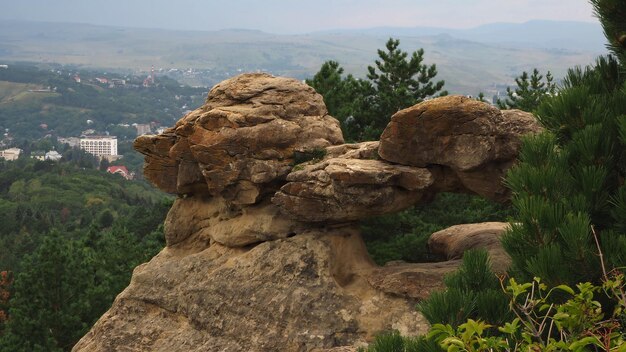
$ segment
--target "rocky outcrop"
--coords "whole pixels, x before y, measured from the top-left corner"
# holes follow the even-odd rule
[[[428,329],[423,317],[413,309],[416,303],[442,287],[442,276],[457,269],[463,250],[485,246],[495,257],[503,253],[496,242],[505,225],[487,224],[453,228],[434,234],[429,246],[451,260],[439,263],[394,263],[380,268],[370,260],[359,232],[358,220],[396,211],[428,200],[441,191],[472,192],[501,201],[506,195],[499,183],[505,169],[514,162],[521,134],[539,130],[526,113],[506,112],[460,97],[446,97],[419,104],[395,115],[380,141],[344,145],[338,122],[328,115],[321,97],[300,81],[261,74],[245,74],[218,84],[209,93],[205,105],[187,115],[162,135],[138,137],[134,147],[146,156],[144,174],[155,186],[178,196],[165,221],[166,248],[147,263],[136,268],[129,286],[116,299],[111,308],[75,347],[74,351],[146,350],[159,351],[340,351],[366,344],[378,331],[395,329],[404,334],[418,334]],[[497,261],[499,268],[505,268],[506,261]]]
[[[357,232],[348,229],[330,233],[311,231],[286,239],[264,242],[251,250],[212,245],[203,251],[192,254],[173,248],[167,248],[149,262],[135,269],[131,284],[116,300],[112,308],[74,349],[81,351],[115,351],[121,346],[128,350],[163,351],[305,351],[364,343],[371,333],[389,328],[389,322],[394,322],[394,327],[406,333],[424,332],[426,326],[407,300],[386,295],[367,284],[366,277],[373,268]]]
[[[515,160],[521,144],[521,136],[528,133],[537,133],[542,129],[532,115],[518,110],[507,112],[503,112],[488,104],[461,96],[449,96],[431,100],[400,111],[391,117],[391,121],[381,136],[379,151],[381,158],[394,163],[437,169],[437,173],[448,180],[440,183],[440,191],[454,191],[465,190],[498,201],[502,201],[508,199],[508,192],[500,181]]]
[[[141,136],[135,142],[135,148],[146,155],[145,177],[166,192],[180,194],[204,192],[212,196],[220,196],[235,204],[254,204],[263,193],[273,191],[272,182],[282,179],[290,172],[295,152],[305,152],[343,143],[343,138],[337,120],[328,115],[322,98],[310,87],[293,79],[279,78],[264,74],[245,74],[220,83],[211,90],[204,105],[186,115],[171,129],[159,136]],[[165,168],[162,173],[156,170]]]

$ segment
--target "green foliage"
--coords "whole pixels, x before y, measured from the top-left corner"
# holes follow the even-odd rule
[[[619,274],[605,280],[601,286],[595,286],[590,283],[580,283],[573,288],[565,284],[550,288],[536,277],[532,282],[519,284],[512,278],[503,293],[512,312],[507,319],[496,325],[470,318],[464,319],[458,326],[442,323],[434,323],[426,336],[416,337],[404,337],[395,332],[379,335],[368,348],[360,351],[384,352],[405,351],[492,351],[496,352],[555,351],[626,351],[625,319],[626,297],[624,276]],[[597,296],[602,296],[612,309],[603,306]],[[553,296],[558,296],[557,304]]]
[[[79,245],[75,241],[64,241],[58,232],[42,238],[42,243],[34,253],[24,259],[23,266],[27,269],[18,274],[15,281],[15,292],[10,303],[10,317],[6,333],[0,341],[0,345],[4,350],[19,351],[53,351],[68,350],[88,329],[85,319],[85,314],[90,311],[89,293],[92,287],[90,272],[94,269],[90,259],[94,256],[90,250]]]
[[[394,331],[378,335],[374,341],[366,348],[360,348],[358,352],[443,352],[444,350],[434,340],[423,337],[405,337],[400,335],[397,331]]]
[[[498,278],[491,269],[488,253],[483,250],[471,250],[464,253],[463,261],[458,271],[445,277],[444,282],[447,288],[443,291],[432,293],[430,297],[419,304],[418,309],[431,324],[438,323],[448,324],[457,327],[468,319],[480,319],[495,324],[499,324],[507,320],[510,316],[507,306],[508,299],[502,292]]]
[[[607,46],[623,65],[626,65],[626,8],[621,0],[590,0],[594,8],[596,16],[599,18],[604,30],[605,35],[608,40]]]
[[[375,61],[375,66],[368,66],[367,80],[356,79],[351,75],[342,78],[343,70],[336,61],[326,61],[312,79],[305,81],[323,96],[330,113],[340,121],[346,140],[351,141],[377,140],[394,113],[401,109],[409,107],[429,97],[437,95],[446,95],[447,91],[442,91],[444,81],[432,82],[437,74],[436,65],[427,65],[423,63],[424,49],[415,50],[410,56],[399,48],[400,42],[391,38],[386,42],[386,50],[378,50],[379,59]]]
[[[0,161],[0,253],[0,268],[3,276],[0,280],[0,351],[68,351],[87,330],[110,306],[114,298],[128,284],[133,267],[149,259],[164,246],[162,223],[172,200],[162,193],[141,182],[131,181],[90,168],[83,169],[79,158],[57,162],[42,162],[27,158],[9,162]]]
[[[497,104],[500,109],[518,109],[526,111],[534,111],[545,97],[549,95],[553,95],[556,91],[556,86],[553,82],[553,77],[549,71],[545,76],[545,83],[542,76],[537,69],[534,69],[531,75],[524,71],[521,76],[514,78],[517,86],[514,90],[507,86],[507,98],[503,100],[498,99]]]
[[[408,53],[403,51],[399,48],[400,42],[396,39],[390,38],[386,44],[386,50],[378,50],[379,60],[375,60],[375,67],[369,65],[367,77],[372,83],[375,88],[375,94],[373,98],[373,111],[364,122],[365,128],[364,138],[373,140],[377,140],[388,123],[392,115],[401,109],[409,107],[429,97],[437,95],[446,95],[447,91],[441,91],[444,85],[444,81],[432,82],[437,74],[436,64],[428,65],[423,63],[424,50],[420,49],[411,53],[410,59]]]
[[[510,214],[510,210],[507,206],[494,203],[479,197],[466,194],[443,193],[438,195],[430,204],[421,205],[396,213],[364,220],[361,225],[363,236],[369,253],[373,260],[380,265],[395,260],[401,260],[409,262],[429,262],[438,261],[443,259],[429,252],[427,244],[428,238],[432,233],[457,224],[490,221],[505,221]]]
[[[619,72],[617,61],[611,57],[599,59],[594,67],[570,71],[559,94],[544,101],[537,110],[538,117],[547,129],[545,133],[525,139],[520,152],[520,163],[510,170],[506,182],[513,192],[512,203],[518,214],[517,220],[503,239],[503,245],[512,258],[511,274],[515,277],[527,281],[538,275],[549,285],[570,284],[587,281],[598,283],[602,276],[591,228],[596,228],[603,249],[607,252],[608,265],[612,267],[625,266],[624,255],[617,254],[626,251],[623,228],[626,212],[619,211],[623,208],[624,169],[620,166],[625,157],[626,144],[619,134],[622,117],[626,112],[626,94],[622,88],[623,84],[607,78]]]
[[[306,83],[315,89],[322,96],[330,114],[339,120],[344,137],[348,141],[352,142],[362,139],[362,128],[357,124],[356,117],[365,115],[369,113],[368,109],[370,106],[371,97],[374,93],[374,89],[371,83],[365,80],[357,79],[351,75],[343,76],[344,69],[335,61],[326,61],[312,79],[307,79]]]
[[[605,281],[602,286],[595,286],[587,282],[576,285],[576,290],[566,285],[560,285],[550,289],[537,278],[530,283],[519,284],[512,278],[506,289],[515,318],[497,327],[498,333],[492,334],[495,326],[470,319],[456,328],[445,324],[434,324],[427,336],[428,340],[435,341],[443,348],[448,351],[625,351],[626,347],[623,324],[625,303],[624,298],[624,275],[618,275]],[[595,299],[596,295],[603,291],[616,308],[607,317],[600,302]],[[558,295],[563,303],[554,303],[553,295]]]
[[[20,266],[22,269],[15,279],[14,292],[9,303],[9,319],[6,325],[6,332],[0,338],[0,350],[15,351],[69,351],[78,340],[109,307],[114,298],[128,284],[133,267],[152,257],[163,245],[161,228],[142,237],[130,233],[125,228],[116,227],[104,232],[88,231],[75,235],[76,239],[69,238],[54,230],[40,238],[41,243],[32,255],[26,255]],[[155,242],[152,238],[160,238]]]

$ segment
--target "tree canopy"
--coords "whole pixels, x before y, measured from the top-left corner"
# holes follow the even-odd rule
[[[345,138],[350,141],[377,140],[393,114],[401,109],[409,107],[429,97],[448,94],[443,89],[444,81],[433,81],[437,74],[436,64],[428,65],[424,63],[424,50],[420,49],[411,53],[409,58],[409,53],[401,50],[399,40],[391,38],[387,42],[384,50],[378,50],[379,59],[375,60],[374,66],[368,66],[367,80],[355,78],[351,75],[343,76],[344,69],[335,61],[328,61],[323,64],[319,72],[306,82],[323,96],[330,113],[341,122]]]

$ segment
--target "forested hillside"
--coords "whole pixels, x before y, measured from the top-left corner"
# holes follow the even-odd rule
[[[52,162],[23,158],[13,162],[0,161],[0,260],[0,350],[32,350],[51,351],[59,349],[68,349],[109,306],[113,299],[128,283],[133,268],[151,257],[164,246],[162,223],[173,199],[142,182],[130,181],[72,161]],[[6,321],[11,322],[10,329],[3,333]]]

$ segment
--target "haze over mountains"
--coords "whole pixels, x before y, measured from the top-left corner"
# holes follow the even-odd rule
[[[125,71],[149,71],[152,65],[162,74],[166,73],[185,83],[210,86],[227,77],[246,71],[264,71],[303,79],[312,76],[325,60],[336,60],[349,72],[359,77],[365,76],[367,65],[372,65],[377,56],[376,50],[382,48],[390,36],[399,38],[403,49],[409,51],[425,48],[425,62],[438,64],[438,78],[446,81],[446,87],[451,93],[476,94],[480,91],[490,94],[502,89],[523,71],[537,67],[543,72],[550,70],[558,78],[562,77],[570,66],[590,64],[598,55],[605,53],[604,45],[605,41],[600,25],[595,23],[559,21],[532,21],[520,24],[495,23],[464,30],[426,27],[403,28],[383,27],[355,30],[336,30],[297,35],[280,35],[251,30],[189,31],[112,27],[81,24],[0,20],[0,64],[22,61],[69,64],[84,68]]]

